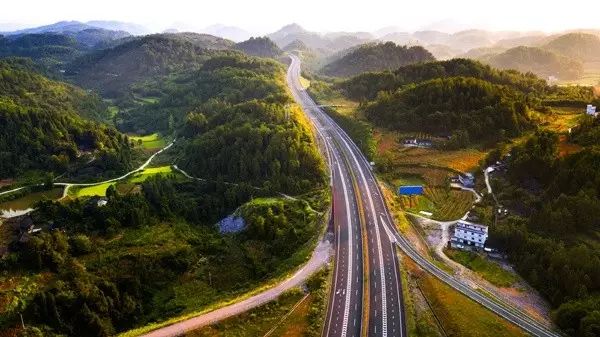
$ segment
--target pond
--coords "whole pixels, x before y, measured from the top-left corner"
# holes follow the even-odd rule
[[[30,210],[33,205],[37,202],[46,199],[54,200],[60,198],[63,192],[63,188],[53,188],[53,189],[36,192],[33,192],[18,198],[0,203],[0,213],[5,214],[3,213],[14,215],[12,214],[18,215],[19,211]]]

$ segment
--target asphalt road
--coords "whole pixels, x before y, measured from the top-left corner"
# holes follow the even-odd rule
[[[397,230],[384,200],[369,163],[345,132],[312,100],[299,84],[300,60],[292,54],[292,62],[288,71],[288,83],[296,99],[311,119],[321,135],[325,134],[330,143],[330,147],[335,147],[347,163],[349,174],[357,179],[358,186],[355,190],[358,194],[357,198],[362,206],[366,220],[368,251],[369,281],[368,336],[406,336],[402,306],[402,295],[398,272],[398,264],[394,253],[393,244],[401,248],[403,252],[425,270],[468,297],[535,336],[556,337],[561,335],[550,330],[518,308],[497,299],[491,299],[453,276],[447,273],[419,254],[417,250]],[[327,324],[337,324],[338,319],[328,316]],[[335,199],[336,182],[333,181]],[[344,229],[343,224],[335,228]],[[340,280],[335,277],[336,286]],[[330,306],[335,307],[335,303],[330,302]]]
[[[288,70],[287,80],[293,95],[311,120],[326,151],[332,173],[332,188],[334,225],[336,236],[337,250],[333,284],[324,331],[325,336],[360,336],[363,329],[370,336],[406,336],[399,269],[393,238],[383,224],[382,217],[386,210],[368,163],[361,159],[362,155],[347,136],[317,105],[300,85],[300,62],[297,57],[291,56],[292,62]],[[363,294],[363,278],[366,283],[367,292]]]

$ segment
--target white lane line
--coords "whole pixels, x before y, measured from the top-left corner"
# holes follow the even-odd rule
[[[385,267],[383,259],[381,240],[380,232],[373,201],[368,183],[364,173],[354,153],[344,137],[341,137],[341,139],[350,153],[360,174],[363,183],[366,190],[373,221],[375,222],[375,230],[377,243],[379,252],[378,255],[380,266],[380,273],[382,300],[381,299],[382,313],[382,337],[387,337],[387,300],[385,274]]]
[[[348,193],[346,184],[344,180],[345,179],[341,179],[344,194],[346,210],[348,231],[348,264],[349,266],[347,270],[346,297],[345,302],[346,300],[344,311],[342,329],[341,336],[345,337],[347,333],[348,323],[350,308],[351,295],[352,283],[350,280],[352,279],[352,262],[353,264],[352,244],[351,240],[352,236],[352,226],[350,214],[351,214]],[[337,166],[339,174],[343,177],[341,167],[338,162]]]

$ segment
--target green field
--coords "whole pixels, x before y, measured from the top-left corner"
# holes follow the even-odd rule
[[[141,146],[145,149],[155,149],[162,148],[166,146],[166,140],[158,133],[142,136],[135,136],[129,135],[129,139],[137,144],[137,143],[141,142]]]
[[[132,183],[140,183],[144,181],[148,178],[152,176],[160,174],[161,175],[166,175],[173,174],[180,175],[180,173],[173,171],[171,166],[162,166],[160,167],[155,167],[144,169],[143,171],[135,173],[133,176],[127,179],[127,182]]]
[[[59,198],[62,196],[63,188],[53,188],[53,189],[42,191],[37,192],[33,192],[18,198],[0,203],[0,210],[22,210],[27,209],[31,207],[37,202],[46,199],[54,200]]]
[[[514,274],[504,269],[496,263],[487,259],[479,254],[473,252],[469,252],[450,249],[446,249],[445,254],[453,260],[463,265],[472,270],[494,285],[501,287],[511,287],[518,279]]]
[[[76,197],[76,198],[90,196],[105,196],[107,190],[109,186],[117,184],[115,182],[106,183],[97,185],[82,187],[72,187],[69,191],[69,195]]]

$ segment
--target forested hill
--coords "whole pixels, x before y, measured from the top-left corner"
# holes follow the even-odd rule
[[[168,84],[159,103],[133,110],[126,115],[122,129],[153,128],[158,131],[179,130],[186,147],[177,164],[194,176],[233,182],[246,183],[292,194],[310,190],[322,185],[324,181],[323,164],[319,156],[308,125],[300,111],[294,106],[285,86],[283,66],[275,61],[246,56],[240,53],[216,56],[204,62],[200,70],[181,75]]]
[[[85,88],[95,89],[108,96],[118,96],[123,94],[131,84],[179,71],[198,68],[202,62],[208,59],[212,50],[231,49],[234,42],[209,35],[190,33],[177,34],[158,34],[135,38],[114,47],[94,52],[79,58],[69,65],[66,75]]]
[[[536,47],[524,47],[523,46],[510,49],[504,52],[485,59],[489,64],[497,68],[504,69],[513,69],[525,72],[530,71],[539,76],[545,78],[552,76],[563,80],[578,79],[583,75],[583,66],[581,62],[571,58],[557,54],[553,52]]]
[[[474,78],[452,77],[430,80],[392,94],[380,94],[377,100],[367,105],[365,109],[365,116],[375,124],[380,126],[403,131],[425,132],[453,136],[454,146],[460,147],[468,145],[471,140],[489,139],[491,137],[516,136],[531,125],[527,112],[527,107],[521,94],[514,90]]]
[[[370,44],[364,44],[338,59],[325,66],[322,71],[325,75],[340,77],[350,77],[361,73],[368,72],[388,70],[393,70],[405,65],[435,60],[432,54],[422,47],[418,46],[409,47],[405,46],[399,46],[390,41],[386,43]]]
[[[43,34],[30,34],[14,37],[4,37],[0,36],[0,58],[7,57],[27,57],[50,69],[55,68],[66,62],[73,60],[82,53],[81,46],[74,37],[64,35],[49,33]]]
[[[550,301],[554,309],[553,318],[557,325],[570,336],[598,336],[600,324],[600,222],[600,175],[597,168],[600,162],[600,152],[596,145],[600,139],[600,122],[589,118],[569,135],[569,141],[581,146],[578,152],[563,156],[559,155],[558,135],[550,132],[538,132],[526,142],[514,148],[507,160],[509,174],[496,185],[501,188],[495,190],[502,204],[508,207],[512,216],[497,222],[490,229],[492,244],[506,250],[512,263],[525,279]]]
[[[463,59],[454,59],[446,61],[441,61],[410,65],[402,67],[392,72],[367,73],[359,75],[342,83],[341,87],[350,98],[357,100],[373,100],[380,91],[394,91],[406,85],[444,77],[471,77],[481,79],[494,84],[508,85],[527,93],[532,92],[543,93],[546,89],[547,85],[545,81],[532,74],[525,74],[515,71],[506,70],[502,71],[473,60]]]
[[[281,55],[282,51],[272,40],[267,37],[256,37],[258,38],[251,37],[250,39],[236,44],[235,48],[249,55],[253,56],[275,58]]]
[[[81,90],[69,85],[53,81],[29,70],[31,66],[20,60],[0,60],[0,178],[18,175],[28,170],[37,169],[49,170],[62,173],[70,164],[76,161],[81,152],[98,152],[98,156],[103,156],[107,170],[120,170],[128,166],[128,145],[126,139],[113,129],[98,123],[83,119],[80,115],[101,115],[105,108],[97,97],[91,96]]]
[[[516,136],[534,125],[530,117],[533,111],[546,112],[549,106],[562,106],[579,107],[587,105],[594,96],[590,87],[564,87],[548,86],[546,82],[530,73],[525,74],[512,70],[498,70],[474,61],[463,59],[454,59],[448,61],[424,63],[406,66],[392,72],[369,73],[360,75],[340,84],[342,91],[351,99],[368,102],[362,106],[366,117],[378,126],[400,131],[425,131],[441,136],[450,136],[450,142],[446,145],[454,147],[463,147],[472,143],[495,142],[509,136]]]
[[[568,34],[562,35],[544,45],[543,48],[570,57],[583,61],[600,61],[600,39],[597,35],[582,33],[570,33]]]

